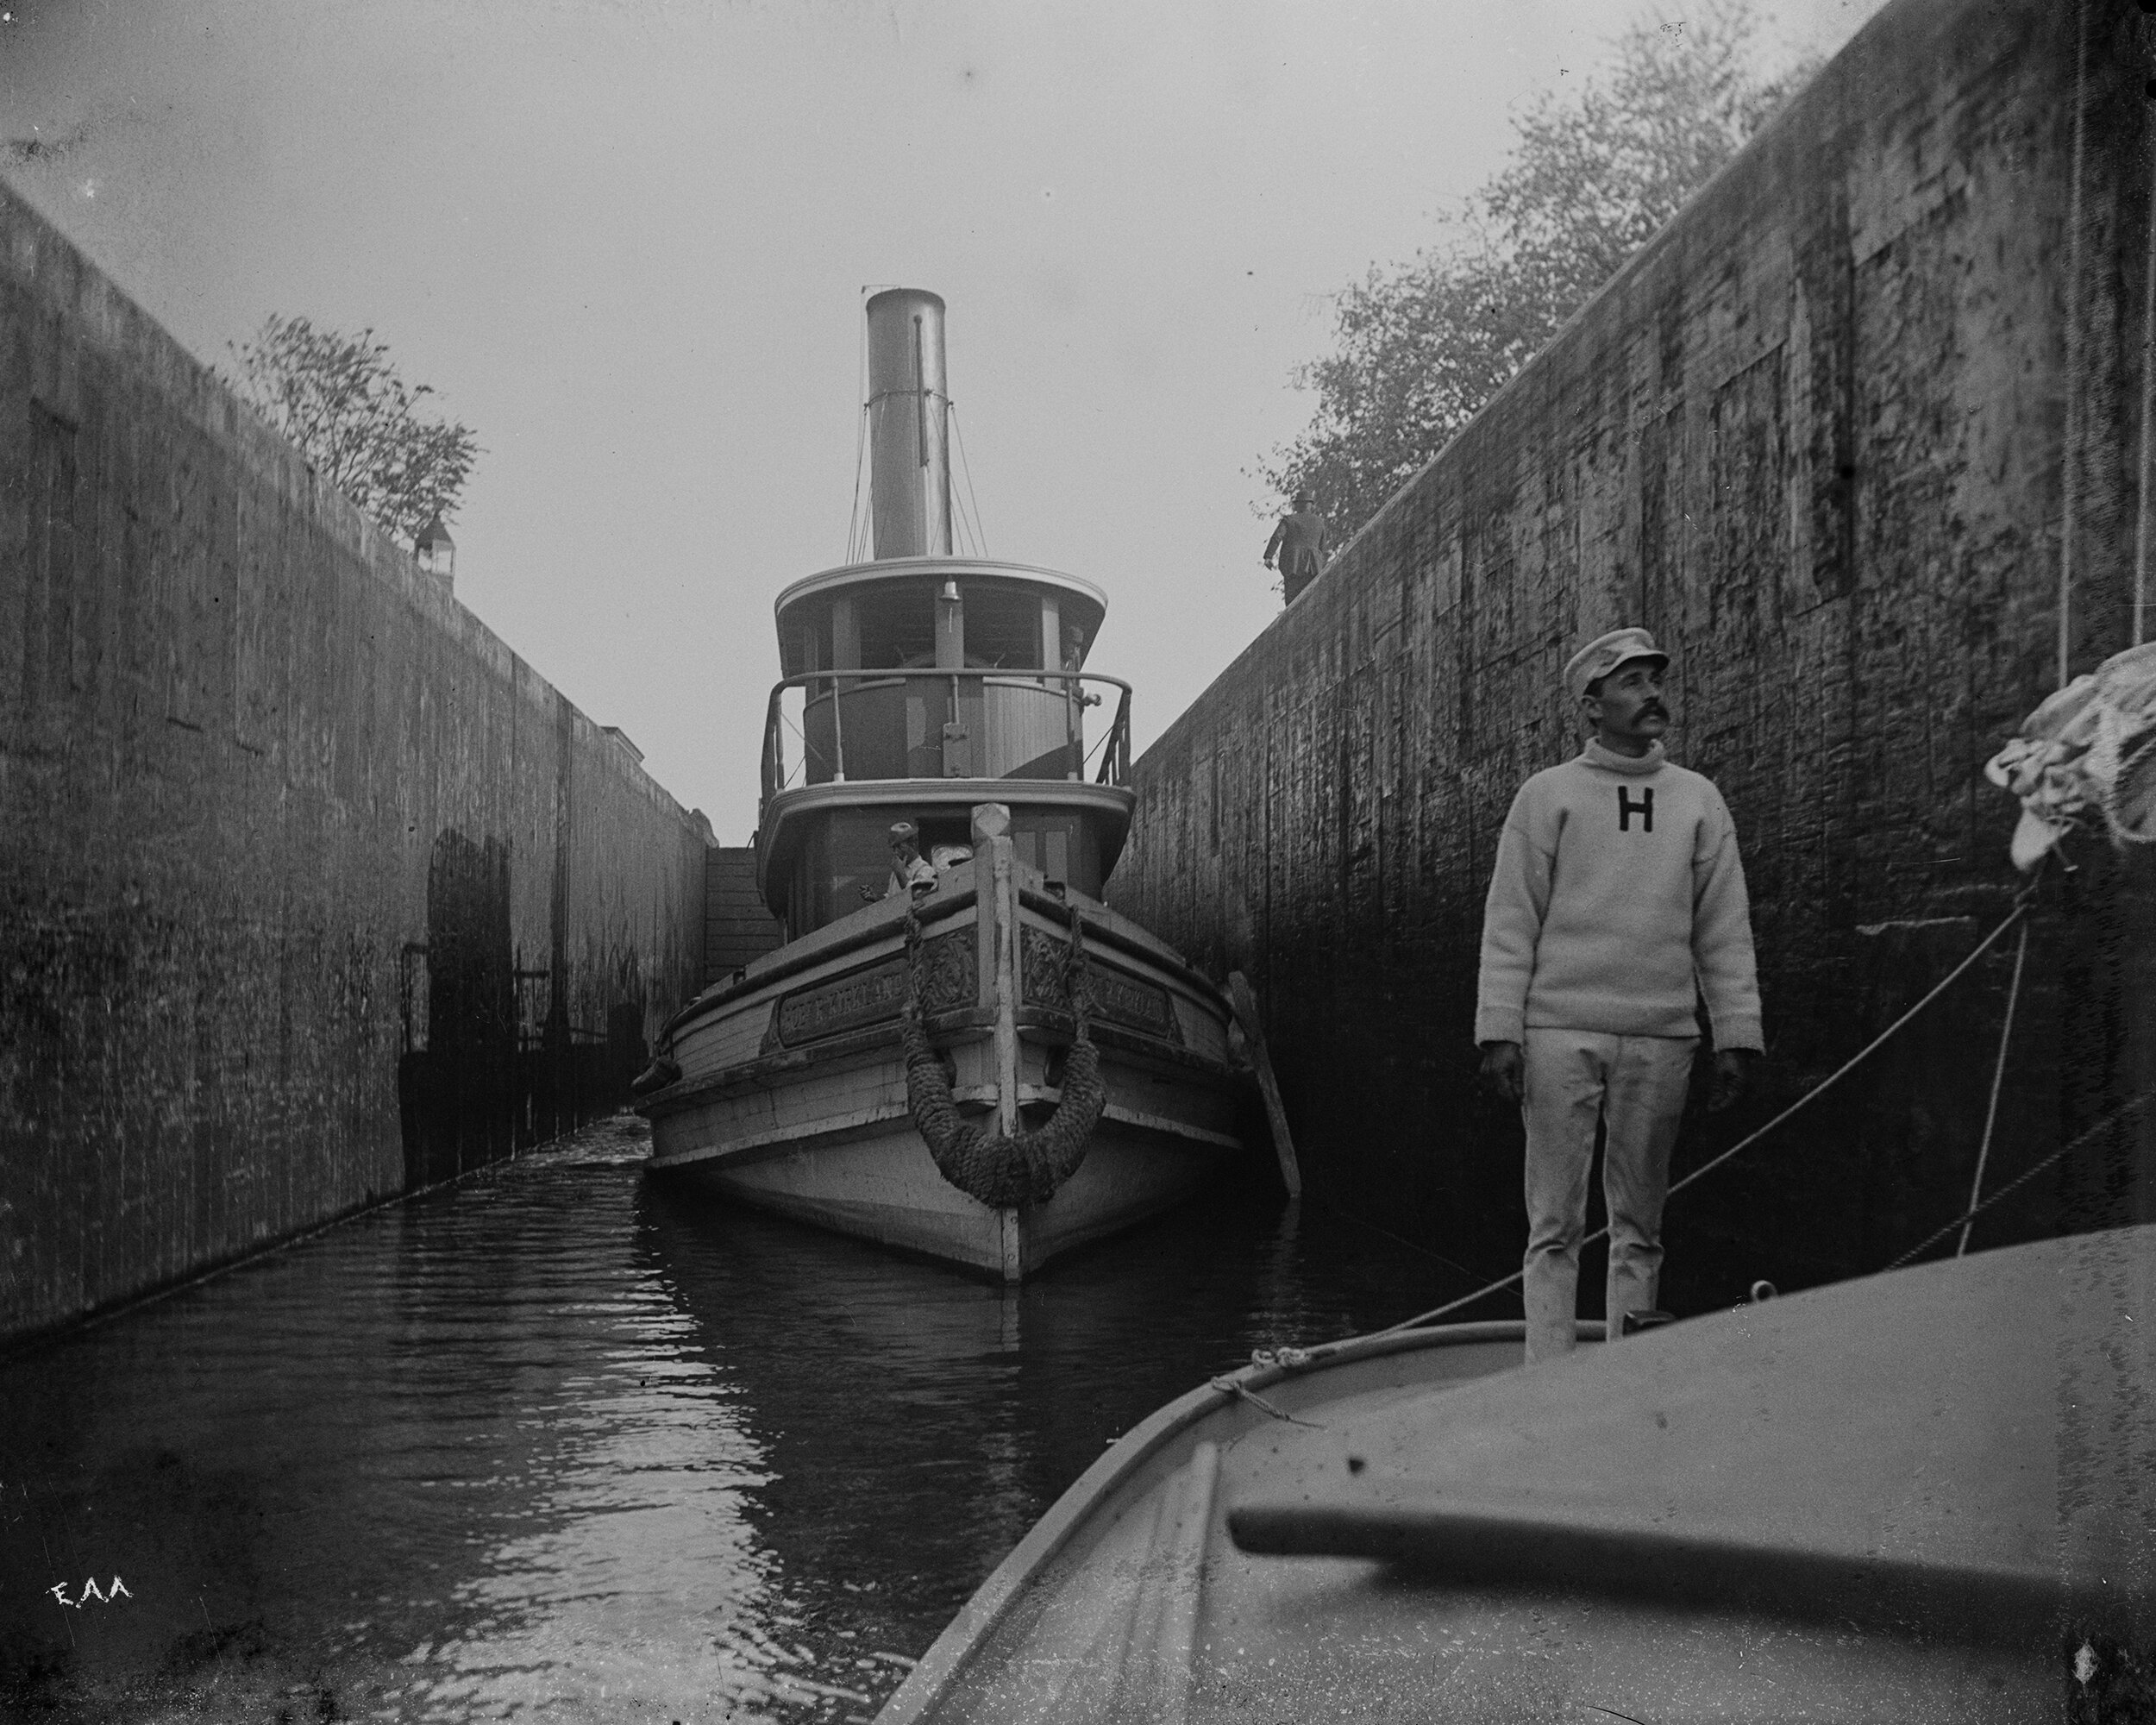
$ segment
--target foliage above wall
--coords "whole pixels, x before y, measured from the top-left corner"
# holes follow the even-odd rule
[[[371,327],[354,336],[315,324],[307,317],[271,314],[253,339],[231,347],[239,371],[227,380],[306,457],[319,476],[409,545],[431,518],[453,515],[479,451],[473,430],[460,423],[421,418],[420,400],[435,392],[429,385],[406,385]]]
[[[1334,353],[1295,370],[1293,384],[1318,396],[1310,425],[1254,470],[1282,501],[1307,490],[1329,521],[1333,544],[1344,543],[1554,335],[1564,322],[1733,155],[1818,66],[1808,57],[1771,78],[1755,73],[1762,20],[1748,0],[1718,0],[1679,23],[1649,16],[1617,37],[1614,65],[1560,91],[1545,92],[1514,123],[1517,139],[1509,165],[1464,202],[1448,241],[1398,265],[1378,266],[1338,294]]]

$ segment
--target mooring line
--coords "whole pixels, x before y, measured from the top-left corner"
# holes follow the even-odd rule
[[[1965,1254],[1975,1215],[1978,1208],[1994,1130],[2026,958],[2029,928],[2025,919],[2019,932],[2014,972],[2003,1019],[1984,1129],[1968,1202],[1971,1206],[1956,1251],[1956,1256]]]
[[[2128,1099],[2067,1144],[2034,1164],[1965,1214],[1950,1221],[1885,1266],[1886,1270],[1902,1267],[1999,1201],[2040,1173],[2084,1146],[2088,1142],[2156,1100],[2156,1088]]]
[[[1972,967],[2008,932],[2028,915],[2037,882],[2034,878],[2017,893],[2010,911],[1958,965],[1874,1039],[1821,1082],[1758,1129],[1669,1187],[1665,1198],[1673,1196],[1762,1139],[1837,1083],[1896,1035]],[[1425,1325],[1523,1282],[1526,1271],[1524,1267],[1470,1294],[1370,1333],[1383,1335]],[[1583,1247],[1608,1237],[1610,1229],[1607,1225],[1579,1241]]]

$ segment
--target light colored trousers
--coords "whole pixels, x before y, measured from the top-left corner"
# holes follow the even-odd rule
[[[1660,1233],[1671,1150],[1681,1122],[1698,1038],[1664,1038],[1532,1027],[1524,1031],[1526,1164],[1525,1189],[1530,1233],[1523,1267],[1528,1364],[1570,1352],[1575,1345],[1578,1269],[1598,1117],[1605,1122],[1604,1189],[1610,1228],[1606,1302],[1610,1340],[1619,1337],[1625,1312],[1654,1309],[1662,1253]]]

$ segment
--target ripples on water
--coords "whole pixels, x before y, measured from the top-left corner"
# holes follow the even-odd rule
[[[1366,1229],[1281,1209],[1277,1196],[1219,1195],[1063,1264],[1016,1293],[716,1203],[642,1177],[649,1130],[625,1116],[0,1364],[0,1716],[60,1720],[853,1720],[869,1716],[981,1580],[1113,1435],[1257,1346],[1312,1342],[1385,1323],[1467,1285],[1442,1264]],[[64,1609],[47,1590],[116,1576],[128,1596]]]

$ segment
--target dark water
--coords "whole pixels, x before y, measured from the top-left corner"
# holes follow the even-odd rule
[[[871,1715],[977,1584],[1114,1434],[1258,1346],[1312,1342],[1390,1322],[1470,1285],[1439,1259],[1321,1212],[1294,1214],[1273,1191],[1217,1194],[1009,1293],[860,1245],[728,1208],[643,1178],[644,1127],[625,1117],[0,1364],[0,1717],[100,1720],[854,1720]]]

